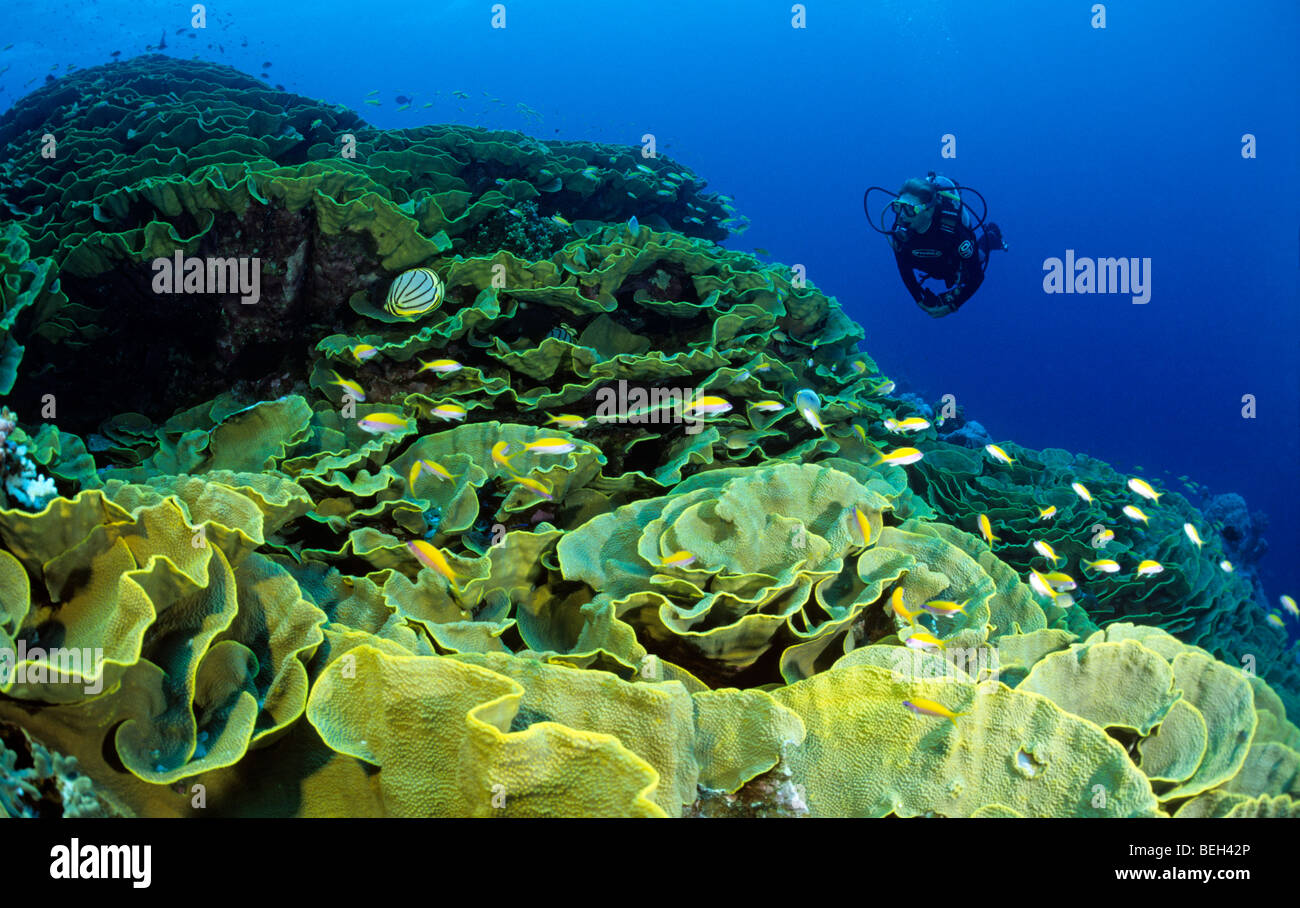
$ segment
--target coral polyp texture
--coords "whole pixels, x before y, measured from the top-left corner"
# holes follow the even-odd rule
[[[379,131],[348,110],[277,90],[226,67],[151,56],[67,75],[18,102],[0,121],[0,393],[0,789],[0,809],[11,815],[434,816],[1295,816],[1300,792],[1300,677],[1284,633],[1261,620],[1249,571],[1225,571],[1230,543],[1177,492],[1149,501],[1100,460],[999,442],[1010,463],[968,445],[976,427],[895,422],[925,412],[879,371],[840,305],[790,268],[722,248],[735,208],[685,165],[641,150],[448,125]]]

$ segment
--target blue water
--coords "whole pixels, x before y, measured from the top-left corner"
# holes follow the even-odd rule
[[[811,2],[805,30],[791,28],[790,2],[509,0],[505,29],[491,29],[489,2],[210,3],[208,29],[189,38],[189,3],[127,2],[13,4],[7,0],[0,33],[15,46],[0,55],[0,109],[38,85],[53,65],[90,66],[143,52],[166,32],[166,53],[225,62],[297,92],[350,106],[381,128],[450,121],[527,131],[540,137],[636,144],[653,132],[660,151],[695,169],[753,220],[752,229],[729,246],[768,249],[776,260],[807,265],[809,278],[866,327],[867,348],[887,373],[932,399],[949,392],[999,440],[1087,452],[1181,492],[1171,477],[1186,473],[1215,492],[1236,491],[1270,516],[1270,553],[1259,566],[1270,597],[1300,594],[1300,477],[1300,297],[1296,219],[1300,5],[1291,0],[1110,4],[1105,30],[1091,28],[1088,2]],[[933,321],[906,296],[884,240],[866,228],[861,192],[872,183],[892,187],[933,168],[982,191],[1012,250],[994,257],[984,287],[956,315]],[[1079,256],[1151,257],[1154,291],[1145,306],[1120,295],[1047,295],[1042,290],[1043,261],[1071,249]],[[940,158],[942,135],[956,135],[956,159]],[[1244,133],[1257,136],[1258,158],[1241,157]],[[1257,418],[1241,418],[1244,394],[1256,395]],[[397,112],[396,94],[413,96],[413,109]],[[362,103],[373,88],[383,106]]]

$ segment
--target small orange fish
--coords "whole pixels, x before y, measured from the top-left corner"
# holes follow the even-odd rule
[[[414,540],[407,543],[407,547],[418,560],[444,577],[449,583],[453,591],[459,595],[459,588],[456,582],[457,575],[450,565],[441,549],[424,540]]]

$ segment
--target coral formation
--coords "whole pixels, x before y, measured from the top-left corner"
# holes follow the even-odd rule
[[[0,255],[0,389],[45,421],[24,431],[6,410],[0,466],[24,481],[0,505],[0,684],[0,718],[79,762],[77,810],[93,812],[86,797],[135,815],[670,816],[1278,816],[1296,812],[1300,732],[1293,723],[1300,679],[1285,638],[1254,615],[1251,585],[1217,566],[1239,548],[1179,494],[1167,491],[1141,526],[1118,516],[1135,499],[1122,476],[1093,458],[999,443],[1015,460],[991,461],[983,428],[959,414],[944,422],[916,395],[895,395],[838,303],[790,269],[720,247],[733,208],[681,164],[630,149],[450,126],[380,132],[347,110],[275,90],[225,67],[149,56],[56,79],[0,117],[0,141],[32,176],[0,188],[8,212]],[[152,262],[254,257],[261,299],[246,305],[233,287],[155,293]],[[404,319],[384,310],[391,281],[410,268],[432,268],[445,289],[441,304]],[[1,753],[6,811],[32,814],[37,777]],[[31,137],[52,130],[75,139],[58,159],[33,158]],[[1118,557],[1124,571],[1094,576],[1081,561]],[[883,455],[914,444],[923,460],[899,467]],[[1155,578],[1132,570],[1144,558],[1164,564]],[[1188,542],[1187,523],[1201,528],[1204,549]],[[906,439],[897,420],[927,423]],[[1116,537],[1096,546],[1097,523]]]

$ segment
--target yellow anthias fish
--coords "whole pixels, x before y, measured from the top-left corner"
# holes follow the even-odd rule
[[[1062,572],[1051,572],[1043,575],[1044,577],[1056,591],[1060,592],[1077,588],[1077,583],[1071,576]]]
[[[1049,544],[1040,540],[1035,540],[1032,547],[1041,555],[1049,560],[1054,565],[1061,559]]]
[[[891,380],[885,380],[872,387],[869,393],[886,395],[892,393],[896,387],[896,383]]]
[[[1109,543],[1115,539],[1115,535],[1113,531],[1109,529],[1104,529],[1099,532],[1095,538],[1095,547],[1099,549],[1104,549]]]
[[[1164,493],[1158,493],[1145,481],[1139,478],[1130,478],[1127,484],[1130,489],[1139,495],[1153,502],[1158,503],[1158,498]]]
[[[865,445],[869,445],[868,437],[864,427],[859,424],[852,424],[853,430],[861,442]]]
[[[1219,565],[1224,572],[1231,573],[1234,571],[1234,567],[1230,561],[1225,559],[1226,560],[1221,561]]]
[[[373,345],[367,344],[358,344],[349,348],[349,351],[358,364],[362,363],[377,356],[379,352]]]
[[[451,359],[436,359],[438,360],[425,361],[421,360],[421,365],[417,373],[427,371],[431,371],[441,374],[449,374],[458,371],[463,368],[462,364],[455,360]]]
[[[732,409],[731,403],[719,396],[706,395],[698,397],[683,407],[683,413],[696,416],[703,415],[719,415],[728,412]]]
[[[335,380],[329,383],[341,387],[344,391],[358,402],[365,402],[366,398],[366,394],[360,385],[355,381],[343,378],[340,374],[331,370]]]
[[[854,360],[849,363],[852,369],[860,374],[864,373],[867,369],[866,363],[861,360]]]
[[[549,487],[541,482],[528,477],[513,476],[507,481],[516,483],[542,497],[548,500],[553,500],[553,496]]]
[[[551,220],[558,225],[567,228],[572,227],[572,223],[557,213],[551,216]]]
[[[922,452],[915,448],[905,447],[886,453],[881,453],[875,462],[869,466],[876,466],[882,464],[888,464],[898,466],[908,465],[920,461],[924,456]]]
[[[934,701],[918,697],[902,700],[902,705],[913,713],[920,715],[945,718],[952,722],[955,728],[955,718],[969,714],[965,712],[953,712],[946,707]]]
[[[425,473],[437,476],[448,481],[455,481],[455,477],[443,465],[431,460],[416,460],[411,466],[408,476],[408,488],[413,490],[419,476]]]
[[[494,463],[512,473],[514,469],[511,463],[511,456],[507,456],[510,448],[509,442],[501,441],[497,441],[493,446],[491,450],[491,458]]]
[[[931,426],[929,421],[919,417],[908,417],[901,420],[890,418],[885,419],[883,423],[888,430],[895,433],[906,433],[923,431]]]
[[[1267,623],[1280,629],[1285,629],[1285,621],[1278,613],[1269,613],[1266,617],[1266,621]]]
[[[1300,618],[1300,608],[1294,598],[1283,593],[1279,598],[1284,609],[1294,617]]]
[[[855,507],[853,511],[853,516],[862,540],[862,546],[865,548],[871,544],[871,525],[867,514],[863,511],[861,507]]]
[[[782,402],[778,400],[762,400],[750,404],[751,408],[755,409],[761,412],[776,412],[784,409],[786,405]]]
[[[1186,536],[1195,544],[1198,549],[1202,547],[1204,543],[1193,523],[1186,522],[1183,527]]]
[[[576,449],[576,445],[567,439],[559,438],[543,438],[524,444],[525,449],[531,453],[540,454],[561,454],[570,452]]]
[[[1105,573],[1116,573],[1121,569],[1119,563],[1110,559],[1100,559],[1093,561],[1085,561],[1081,562],[1083,566]]]
[[[1157,561],[1148,559],[1140,562],[1136,570],[1136,576],[1149,576],[1161,573],[1164,569],[1162,565]]]
[[[668,556],[660,563],[660,567],[666,568],[679,567],[686,567],[693,563],[696,559],[695,555],[686,550],[680,550]]]
[[[1051,519],[1057,514],[1057,509],[1055,505],[1051,505],[1046,508],[1039,508],[1039,520],[1044,520]]]
[[[1127,505],[1122,508],[1122,513],[1126,516],[1135,521],[1139,521],[1146,523],[1150,520],[1142,510],[1132,505]]]
[[[986,452],[996,461],[1006,464],[1017,462],[1003,449],[999,445],[990,444],[985,446]]]
[[[570,414],[560,414],[558,415],[552,415],[547,417],[547,422],[553,423],[567,429],[579,429],[587,427],[587,421],[582,417]]]
[[[890,598],[890,607],[894,614],[910,624],[916,624],[916,618],[922,613],[920,609],[913,611],[907,609],[903,597],[903,592],[902,587],[896,587]]]
[[[458,576],[450,565],[441,549],[424,540],[414,540],[407,543],[407,547],[418,560],[444,577],[449,583],[453,591],[459,594],[459,588],[456,581]]]
[[[401,416],[390,413],[371,413],[357,422],[358,426],[365,431],[374,434],[396,431],[403,428],[407,425],[407,420]]]
[[[1093,497],[1087,488],[1083,484],[1076,481],[1071,483],[1071,487],[1080,498],[1086,502],[1091,503],[1093,502]]]
[[[915,631],[907,637],[904,643],[907,647],[921,651],[934,652],[942,650],[945,646],[944,642],[926,631]]]
[[[926,611],[939,617],[948,617],[963,612],[970,600],[969,598],[959,604],[954,601],[940,600],[934,600],[924,603],[921,607]]]
[[[1034,591],[1040,595],[1055,601],[1059,594],[1051,585],[1044,575],[1035,569],[1031,568],[1031,576],[1029,580],[1029,584]]]
[[[994,541],[1000,539],[994,535],[989,519],[986,514],[980,513],[977,518],[978,527],[987,544],[991,547]]]
[[[431,410],[431,415],[447,421],[463,421],[468,413],[465,408],[456,404],[443,404],[436,407]]]

